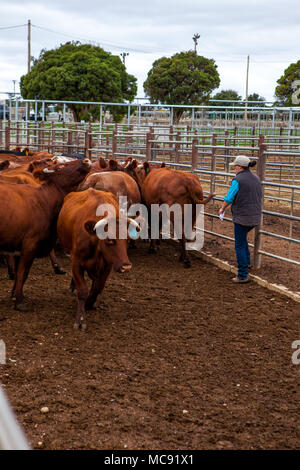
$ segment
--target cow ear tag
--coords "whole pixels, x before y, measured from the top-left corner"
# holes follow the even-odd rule
[[[133,239],[137,239],[138,237],[138,233],[136,229],[136,227],[132,227],[129,232],[130,238]]]

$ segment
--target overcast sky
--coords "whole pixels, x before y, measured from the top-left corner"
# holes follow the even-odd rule
[[[268,100],[273,100],[276,82],[288,65],[300,59],[300,2],[296,0],[248,0],[244,2],[239,0],[73,0],[0,0],[0,91],[13,91],[16,79],[15,91],[19,91],[20,77],[27,72],[27,23],[29,18],[32,23],[32,56],[37,57],[42,49],[52,49],[70,40],[77,40],[94,43],[116,55],[127,51],[126,63],[127,71],[138,78],[138,97],[144,97],[143,84],[154,61],[163,56],[169,57],[178,52],[193,49],[195,44],[192,39],[195,33],[200,33],[197,52],[206,57],[215,59],[221,79],[220,89],[235,89],[244,99],[245,89],[247,55],[250,54],[249,85],[249,93],[257,92]],[[25,25],[8,29],[4,28],[20,25]]]

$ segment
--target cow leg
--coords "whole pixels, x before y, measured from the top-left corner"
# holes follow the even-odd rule
[[[101,270],[100,274],[97,278],[93,280],[91,288],[87,299],[85,304],[85,308],[88,310],[92,309],[97,298],[102,292],[104,288],[107,279],[111,271],[111,266],[107,266],[102,270]]]
[[[79,329],[81,327],[82,331],[85,331],[87,327],[86,322],[85,302],[86,302],[88,295],[88,288],[84,279],[84,269],[79,265],[74,263],[72,266],[72,271],[74,284],[77,292],[77,300],[78,298],[76,316],[74,326],[75,329]]]
[[[25,311],[29,309],[23,302],[23,287],[28,275],[34,259],[34,253],[25,253],[27,254],[22,254],[18,263],[18,267],[15,273],[15,283],[13,292],[15,299],[15,309],[18,310]]]
[[[55,274],[66,274],[66,271],[60,266],[56,257],[54,249],[52,249],[49,254],[52,266]]]
[[[181,254],[179,260],[182,261],[183,261],[184,265],[185,268],[189,268],[191,265],[190,259],[189,258],[187,254],[186,245],[186,239],[184,235],[182,233],[182,237],[180,241],[181,245]]]
[[[13,262],[14,278],[14,282],[11,295],[12,299],[15,300],[16,282],[17,279],[15,273],[17,272],[20,259],[20,256],[14,256]]]
[[[75,284],[73,279],[72,277],[70,284],[69,289],[71,293],[74,293],[75,289]]]

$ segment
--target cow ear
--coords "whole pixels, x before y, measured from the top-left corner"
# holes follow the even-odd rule
[[[84,227],[87,232],[91,235],[95,235],[96,234],[95,227],[96,222],[92,220],[85,222]]]
[[[28,167],[28,172],[34,173],[33,172],[35,168],[35,166],[33,162],[31,162]]]
[[[144,162],[143,166],[146,174],[148,174],[150,171],[150,166],[148,162]]]
[[[118,165],[116,160],[112,159],[110,159],[109,162],[109,168],[114,171],[118,170],[117,169],[117,165]]]
[[[2,171],[8,168],[10,163],[9,160],[5,160],[1,162],[0,165],[0,171]]]
[[[98,161],[99,167],[103,169],[107,167],[107,164],[104,158],[102,157],[100,157]]]
[[[34,169],[33,173],[33,177],[41,181],[46,181],[48,178],[48,174],[43,171],[43,169],[37,168],[39,169]]]

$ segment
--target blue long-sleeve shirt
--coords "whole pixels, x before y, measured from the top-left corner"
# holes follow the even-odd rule
[[[231,204],[233,203],[237,193],[238,193],[239,189],[239,184],[237,180],[235,179],[233,179],[230,187],[227,194],[224,198],[224,200],[227,204]]]

